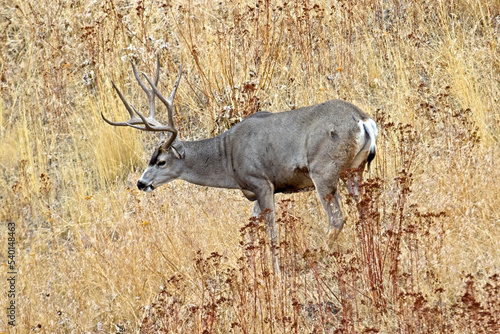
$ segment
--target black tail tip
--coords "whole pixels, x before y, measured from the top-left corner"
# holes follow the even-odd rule
[[[368,156],[367,159],[367,169],[369,172],[370,168],[370,165],[371,163],[374,159],[376,155],[376,154],[375,150],[371,151],[370,151]]]

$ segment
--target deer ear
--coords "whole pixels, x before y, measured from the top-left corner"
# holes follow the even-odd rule
[[[177,159],[183,159],[185,155],[185,152],[184,147],[182,143],[178,141],[174,141],[171,146],[172,151]]]

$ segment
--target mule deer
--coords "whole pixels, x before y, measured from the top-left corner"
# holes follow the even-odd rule
[[[139,189],[148,192],[177,178],[199,185],[223,188],[240,189],[246,198],[255,202],[253,216],[264,216],[273,251],[273,263],[275,270],[280,271],[276,255],[277,233],[275,224],[274,193],[290,193],[315,189],[327,215],[331,233],[330,240],[335,239],[342,228],[344,223],[340,209],[337,188],[339,178],[345,169],[358,169],[347,183],[349,192],[357,199],[359,195],[358,183],[365,165],[369,166],[376,153],[377,126],[373,119],[352,104],[338,100],[278,113],[258,112],[248,117],[229,130],[213,138],[197,141],[179,141],[173,119],[174,99],[182,74],[182,66],[169,98],[165,99],[157,88],[159,77],[160,63],[158,58],[154,82],[142,72],[151,89],[144,83],[133,62],[132,67],[136,79],[149,98],[149,116],[145,116],[127,102],[117,87],[113,86],[130,115],[130,120],[123,122],[113,122],[102,116],[107,123],[116,126],[127,126],[146,131],[157,131],[161,133],[163,142],[157,147],[150,160],[149,164],[137,183]],[[159,98],[168,109],[168,125],[163,125],[155,119],[155,97]],[[163,133],[170,133],[168,139]]]

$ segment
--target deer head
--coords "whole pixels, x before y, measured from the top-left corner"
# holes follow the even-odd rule
[[[130,116],[130,120],[123,122],[114,122],[109,120],[101,113],[102,118],[109,124],[115,126],[127,126],[144,131],[160,132],[162,142],[156,149],[152,157],[148,166],[139,180],[137,184],[139,189],[148,192],[161,185],[177,178],[182,169],[182,161],[184,154],[182,143],[176,142],[177,132],[173,120],[173,116],[174,106],[173,102],[182,74],[182,66],[169,98],[165,99],[159,91],[157,87],[159,81],[160,61],[158,56],[156,73],[154,83],[148,76],[142,72],[141,73],[146,79],[151,88],[148,88],[141,78],[133,62],[131,61],[133,72],[135,77],[142,89],[146,92],[149,103],[149,116],[146,117],[133,106],[128,103],[114,83],[112,82],[113,86],[128,112]],[[156,119],[155,100],[156,95],[166,107],[168,114],[168,125],[163,125]],[[167,139],[165,132],[171,133]]]

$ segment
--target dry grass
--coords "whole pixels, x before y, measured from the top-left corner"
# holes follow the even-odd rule
[[[0,12],[0,92],[0,199],[1,262],[7,262],[7,222],[17,223],[17,327],[7,327],[5,314],[0,315],[0,332],[115,332],[118,324],[125,332],[234,333],[334,332],[351,333],[497,333],[500,325],[500,173],[498,167],[500,72],[500,5],[493,1],[309,1],[290,2],[150,1],[4,1]],[[261,221],[249,221],[251,206],[237,191],[202,188],[178,181],[146,194],[137,191],[134,186],[157,138],[152,135],[110,127],[101,120],[100,111],[116,120],[127,116],[109,82],[113,79],[138,107],[146,100],[134,81],[127,59],[133,59],[145,71],[151,73],[158,53],[163,65],[161,90],[169,91],[181,62],[186,70],[176,100],[181,139],[196,139],[216,135],[257,110],[281,111],[338,97],[355,103],[376,118],[381,131],[378,154],[365,186],[365,196],[357,209],[344,192],[344,208],[348,222],[334,251],[325,250],[326,218],[314,193],[279,197],[280,251],[284,275],[278,278],[269,270]],[[2,289],[0,305],[7,305],[7,296]],[[253,245],[248,234],[258,234]]]

